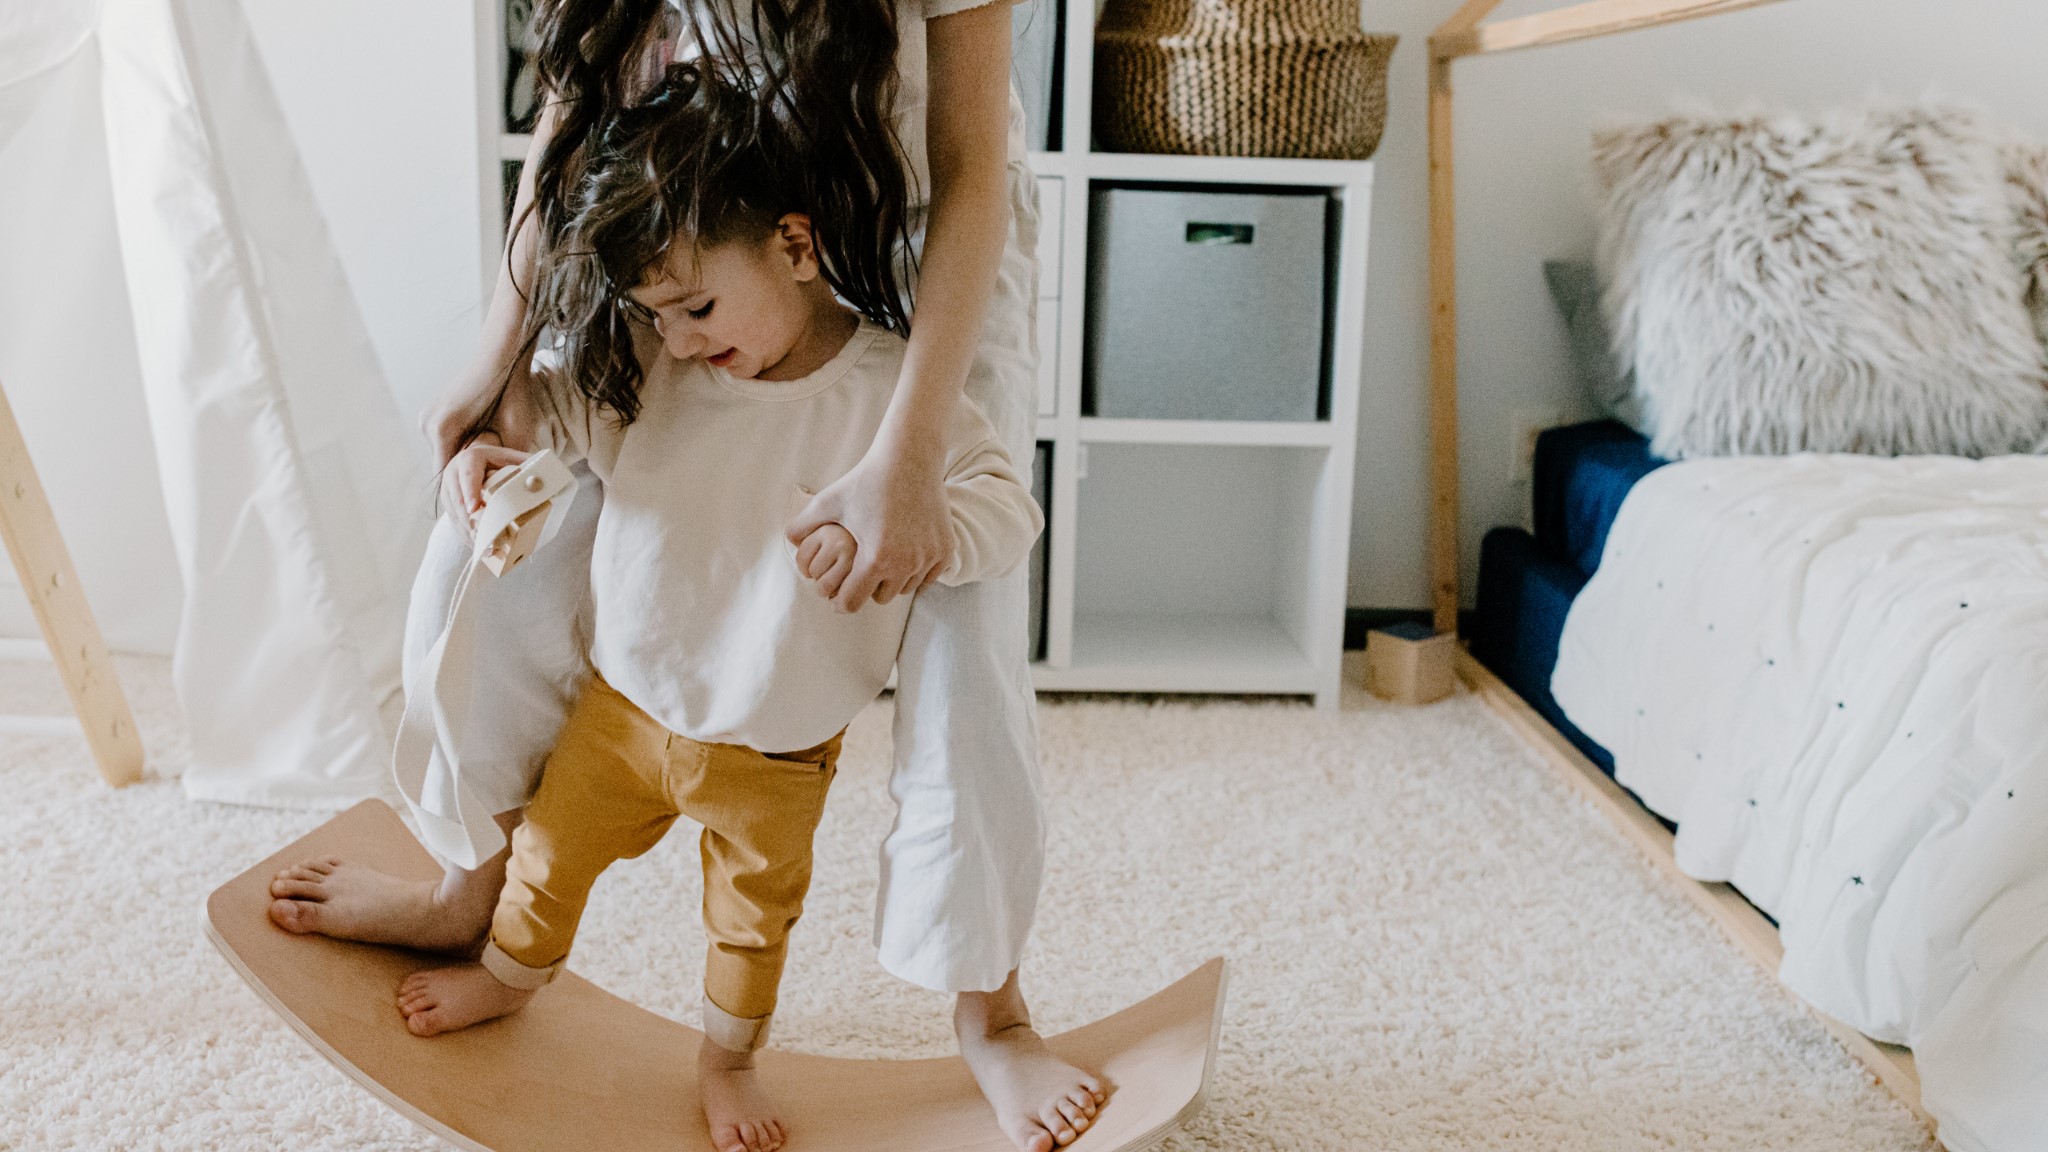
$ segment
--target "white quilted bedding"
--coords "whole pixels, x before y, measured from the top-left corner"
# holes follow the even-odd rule
[[[1677,860],[1691,876],[1731,882],[1782,925],[1785,983],[1809,1002],[1875,1037],[1912,1046],[1943,1141],[1958,1152],[2038,1152],[2048,1148],[2048,459],[1808,457],[1687,461],[1655,471],[1631,491],[1609,537],[1601,568],[1571,608],[1552,687],[1570,719],[1614,754],[1618,779],[1678,826]]]

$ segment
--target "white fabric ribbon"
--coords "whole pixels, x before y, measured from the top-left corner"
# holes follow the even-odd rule
[[[493,477],[477,520],[471,557],[450,600],[446,624],[425,658],[412,670],[405,685],[406,706],[394,750],[393,769],[396,785],[415,817],[423,845],[444,859],[466,869],[474,869],[506,847],[506,837],[491,813],[462,782],[458,735],[467,730],[475,647],[475,613],[463,610],[475,582],[499,579],[553,537],[573,502],[577,486],[575,475],[553,452],[544,450]],[[427,784],[437,750],[451,778],[454,812],[427,796]]]

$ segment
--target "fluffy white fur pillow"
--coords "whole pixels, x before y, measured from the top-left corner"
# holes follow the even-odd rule
[[[2048,425],[2048,156],[1989,131],[1968,113],[1938,108],[1875,109],[1817,120],[1790,117],[1684,118],[1604,131],[1595,138],[1595,165],[1605,196],[1600,253],[1617,352],[1634,370],[1654,428],[1653,449],[1666,457],[1811,451],[1979,456],[2036,450]]]

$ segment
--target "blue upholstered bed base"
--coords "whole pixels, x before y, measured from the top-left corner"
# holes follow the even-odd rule
[[[1494,528],[1483,541],[1476,615],[1471,639],[1472,653],[1610,775],[1614,771],[1611,755],[1565,719],[1549,688],[1569,605],[1597,569],[1606,537],[1627,493],[1637,481],[1666,462],[1651,454],[1647,440],[1617,421],[1602,421],[1548,430],[1539,437],[1533,471],[1533,534],[1518,528]]]

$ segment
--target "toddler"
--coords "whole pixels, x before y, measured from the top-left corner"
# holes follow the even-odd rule
[[[793,545],[783,532],[811,495],[853,467],[870,447],[902,370],[906,341],[842,305],[821,273],[818,244],[787,165],[751,126],[706,120],[695,127],[710,135],[669,170],[644,133],[677,131],[675,109],[658,118],[626,112],[599,139],[580,174],[563,281],[541,286],[567,344],[548,385],[559,401],[552,447],[587,463],[605,487],[592,556],[593,667],[517,831],[482,962],[416,973],[401,985],[398,1003],[413,1033],[430,1036],[516,1011],[561,969],[593,881],[612,861],[645,853],[680,815],[701,823],[708,953],[698,1082],[714,1145],[723,1152],[774,1152],[785,1133],[753,1076],[752,1053],[767,1040],[788,941],[811,879],[811,846],[846,724],[886,686],[912,604],[905,596],[846,614],[829,599],[851,570],[858,543],[841,526],[827,523]],[[955,558],[935,575],[945,585],[999,577],[1023,562],[1043,522],[1026,484],[979,407],[962,399],[944,447]],[[486,477],[525,454],[478,443],[451,463],[453,483],[473,510]],[[669,211],[687,180],[699,207],[691,220]]]

